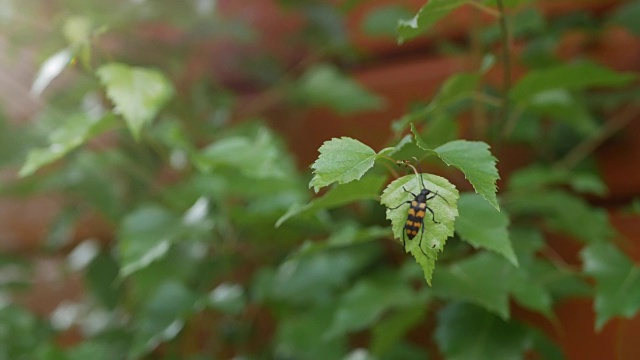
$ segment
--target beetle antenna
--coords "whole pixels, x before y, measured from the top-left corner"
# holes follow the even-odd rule
[[[421,186],[422,184],[423,189],[426,189],[422,175],[422,172],[419,161],[418,160],[416,157],[413,157],[414,160],[417,168],[417,171],[415,167],[412,167],[414,171],[419,177],[421,181]]]
[[[415,166],[410,163],[409,161],[405,160],[398,160],[397,163],[399,165],[403,165],[403,166],[412,168],[417,177],[419,178],[421,183],[422,187],[426,190],[419,161],[416,157],[413,157],[413,158],[415,162]],[[441,195],[436,192],[432,192],[437,196],[438,196],[444,200],[447,204],[449,204],[447,200]]]

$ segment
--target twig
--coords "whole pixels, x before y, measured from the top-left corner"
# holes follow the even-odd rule
[[[510,104],[509,98],[509,94],[511,86],[511,62],[509,48],[510,40],[510,36],[507,25],[506,16],[502,0],[498,0],[496,1],[500,14],[499,21],[501,32],[502,51],[503,69],[503,105],[500,111],[500,118],[501,124],[506,125],[508,120]]]
[[[470,1],[469,4],[474,7],[488,14],[497,18],[501,17],[502,10],[498,11],[497,11],[493,9],[475,1]],[[499,3],[501,3],[501,0],[498,0]]]
[[[617,114],[609,121],[593,136],[586,139],[574,148],[561,159],[554,164],[552,168],[568,170],[572,168],[594,151],[608,139],[638,116],[640,116],[640,107],[630,104]]]

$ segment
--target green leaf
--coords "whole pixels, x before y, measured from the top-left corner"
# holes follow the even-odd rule
[[[520,324],[512,322],[507,322],[494,315],[474,306],[460,303],[455,303],[446,306],[438,314],[438,322],[435,333],[435,340],[441,352],[450,360],[509,359],[521,359],[531,343],[527,328]]]
[[[427,121],[424,129],[422,133],[418,132],[413,123],[411,125],[411,132],[415,135],[416,142],[420,142],[419,147],[423,149],[430,148],[432,149],[442,145],[450,141],[456,140],[458,132],[458,122],[446,113],[434,113]]]
[[[509,219],[505,213],[497,211],[494,207],[478,194],[467,193],[463,193],[460,197],[458,204],[459,217],[456,222],[455,227],[456,231],[464,241],[468,242],[475,248],[481,247],[495,252],[503,256],[515,266],[518,266],[518,260],[513,250],[507,228],[509,224]]]
[[[195,155],[195,163],[203,172],[208,173],[212,172],[219,167],[229,167],[237,169],[249,177],[258,178],[274,178],[281,179],[287,176],[287,164],[283,159],[285,155],[272,132],[262,126],[254,136],[229,136],[221,139],[204,148],[201,152]]]
[[[174,281],[170,281],[165,283],[159,288],[155,292],[139,313],[134,323],[134,330],[131,347],[129,351],[130,358],[137,358],[141,357],[158,346],[162,341],[173,339],[184,326],[184,318],[192,309],[195,303],[195,298],[191,292],[182,284]]]
[[[295,253],[291,255],[292,258],[302,256],[306,256],[331,249],[337,249],[363,242],[387,238],[391,228],[378,226],[364,227],[358,223],[347,223],[346,225],[334,230],[327,240],[322,242],[306,240]]]
[[[549,117],[560,123],[566,124],[582,135],[589,135],[598,129],[598,124],[584,102],[579,100],[568,91],[561,89],[555,89],[542,92],[532,97],[527,111],[530,111],[541,117]]]
[[[323,143],[319,150],[320,154],[318,158],[311,167],[313,170],[314,175],[308,187],[313,187],[316,192],[322,187],[329,185],[335,182],[341,184],[360,179],[374,164],[376,159],[382,154],[394,148],[384,149],[378,154],[368,146],[354,139],[346,137],[339,138],[341,139],[334,138]]]
[[[175,233],[175,229],[180,227],[180,222],[178,217],[174,214],[162,208],[153,206],[148,206],[137,210],[133,213],[127,216],[122,222],[118,241],[121,265],[120,272],[122,278],[140,269],[145,267],[161,258],[166,254],[170,247],[172,238]]]
[[[93,259],[84,273],[85,283],[95,299],[99,301],[104,306],[109,309],[115,309],[118,304],[120,293],[120,285],[116,283],[118,274],[118,263],[110,254],[102,253],[97,256]]]
[[[640,23],[637,21],[640,16],[640,3],[636,1],[632,1],[621,5],[617,7],[612,15],[610,20],[615,24],[623,26],[633,34],[637,36],[640,35]]]
[[[328,65],[317,65],[308,69],[302,77],[294,95],[300,98],[311,106],[326,106],[331,108],[341,114],[349,114],[365,110],[373,110],[378,109],[382,106],[383,102],[382,98],[370,92],[359,84],[352,80],[332,66]]]
[[[373,36],[382,36],[395,37],[399,19],[410,17],[413,13],[406,8],[399,5],[387,5],[385,6],[381,6],[374,9],[367,13],[361,24],[361,28],[364,33]]]
[[[595,310],[597,314],[595,328],[600,331],[608,320],[615,316],[622,316],[626,318],[631,318],[635,316],[640,308],[640,267],[636,266],[633,262],[612,244],[599,242],[590,245],[581,252],[581,257],[584,263],[584,272],[596,279]]]
[[[462,171],[474,188],[477,193],[481,195],[494,207],[499,211],[499,206],[496,195],[497,190],[496,181],[500,178],[496,166],[496,159],[489,150],[489,145],[483,142],[478,141],[456,140],[447,143],[435,149],[430,151],[440,157],[447,165],[455,167]]]
[[[114,118],[111,114],[100,118],[92,118],[85,114],[81,113],[70,117],[67,121],[51,133],[49,137],[49,145],[44,148],[34,149],[29,152],[27,159],[20,171],[20,177],[28,176],[36,172],[38,169],[59,159],[97,135],[106,131],[112,127],[114,123]]]
[[[97,70],[97,74],[106,90],[108,96],[115,106],[115,112],[122,115],[134,138],[139,139],[142,128],[151,122],[165,103],[172,97],[174,90],[169,80],[159,71],[117,63],[112,63],[102,66]]]
[[[196,214],[187,212],[183,218],[159,206],[148,205],[138,209],[123,220],[118,236],[118,240],[120,259],[120,277],[125,277],[149,265],[165,256],[173,243],[188,237],[199,236],[206,236],[212,224],[205,218],[196,218]]]
[[[481,75],[476,73],[457,73],[448,78],[440,88],[438,92],[427,106],[412,112],[404,116],[392,124],[393,130],[397,132],[402,131],[411,123],[424,120],[431,116],[442,116],[452,107],[456,105],[461,101],[471,98],[475,93],[481,79]]]
[[[378,358],[384,358],[382,356],[387,354],[395,344],[399,342],[404,338],[406,333],[412,328],[423,321],[427,308],[426,304],[423,302],[410,307],[402,308],[385,317],[375,325],[372,331],[371,350]]]
[[[208,305],[226,314],[240,314],[245,308],[247,301],[242,285],[229,283],[222,283],[209,293],[208,298]]]
[[[533,347],[540,356],[540,359],[551,360],[564,360],[565,358],[562,350],[559,345],[555,343],[545,334],[541,331],[534,329],[530,328],[529,331],[530,332],[533,344]]]
[[[334,306],[326,304],[320,306],[316,306],[294,315],[284,317],[279,323],[275,337],[276,351],[275,358],[282,359],[307,359],[312,360],[341,359],[345,359],[345,346],[346,338],[342,337],[332,338],[323,336],[332,321],[332,317],[336,310]]]
[[[292,217],[305,213],[314,213],[321,210],[334,208],[348,204],[355,201],[364,200],[377,199],[386,178],[382,176],[368,176],[357,182],[353,182],[336,186],[320,197],[315,199],[304,205],[295,204],[290,207],[285,214],[280,217],[274,226],[278,227]]]
[[[543,216],[547,224],[552,228],[571,235],[586,242],[594,242],[607,240],[616,232],[609,222],[607,213],[604,209],[593,207],[582,199],[564,191],[550,190],[548,191],[538,191],[534,193],[524,193],[513,197],[510,206],[511,212],[528,214],[535,213]]]
[[[509,291],[513,276],[514,267],[502,258],[492,253],[483,252],[445,267],[439,267],[434,274],[434,281],[436,285],[433,289],[436,296],[447,299],[462,300],[474,303],[498,315],[504,319],[509,319]]]
[[[559,89],[574,90],[581,90],[592,87],[599,86],[622,86],[626,85],[635,79],[635,75],[628,73],[620,73],[590,62],[580,62],[578,63],[557,65],[552,67],[531,71],[520,80],[513,88],[510,95],[518,102],[530,101],[536,96],[547,91],[554,91]]]
[[[509,180],[508,189],[515,191],[544,191],[546,187],[554,185],[569,185],[574,191],[598,195],[604,195],[607,190],[606,186],[601,178],[597,175],[589,172],[573,171],[568,171],[560,169],[549,168],[539,165],[533,165],[521,169],[513,173]]]
[[[289,258],[279,266],[272,283],[269,287],[270,295],[273,299],[286,302],[291,305],[312,304],[324,304],[326,299],[338,288],[342,288],[348,283],[351,276],[360,271],[372,261],[372,257],[378,253],[374,247],[351,247],[338,249],[332,251],[315,253],[309,256]]]
[[[413,38],[425,32],[437,22],[457,8],[466,3],[468,0],[430,0],[427,4],[423,6],[413,18],[399,21],[398,24],[398,43],[401,44],[405,41]]]
[[[379,320],[384,313],[390,309],[400,307],[404,307],[417,302],[423,302],[425,298],[419,299],[416,298],[416,294],[408,283],[398,282],[396,277],[385,277],[387,278],[365,279],[357,283],[349,290],[344,295],[340,300],[332,323],[324,336],[331,337],[342,337],[352,332],[367,328]]]
[[[458,191],[449,181],[439,176],[428,174],[422,174],[425,188],[439,195],[427,204],[434,212],[438,224],[434,224],[431,214],[427,212],[421,229],[424,229],[412,240],[406,239],[406,251],[411,253],[422,268],[427,283],[431,285],[431,278],[438,252],[443,250],[444,245],[448,237],[453,235],[453,229],[454,221],[458,214],[457,205]],[[413,200],[414,196],[408,193],[418,194],[422,189],[421,179],[414,175],[408,175],[395,180],[386,187],[381,197],[381,203],[387,207],[387,219],[391,220],[394,237],[402,243],[406,236],[403,229],[407,218],[409,204],[394,210],[390,209],[404,203]],[[428,255],[426,257],[423,251]]]
[[[512,280],[510,284],[510,292],[518,303],[522,306],[531,310],[536,311],[544,315],[548,318],[554,317],[552,308],[553,304],[553,299],[549,290],[546,285],[547,280],[547,276],[552,276],[555,272],[549,272],[541,274],[531,274],[529,268],[521,267],[514,272]]]

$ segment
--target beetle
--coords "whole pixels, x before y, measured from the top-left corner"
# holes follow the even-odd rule
[[[419,231],[421,232],[420,239],[418,246],[425,256],[428,256],[421,246],[424,233],[424,220],[427,210],[431,213],[433,223],[438,224],[441,222],[436,221],[434,211],[428,206],[427,202],[434,199],[437,196],[441,197],[444,201],[448,203],[446,199],[441,195],[426,188],[422,175],[422,170],[418,171],[409,161],[403,160],[397,161],[397,164],[412,168],[415,174],[419,177],[422,188],[419,194],[415,194],[409,191],[403,186],[402,189],[413,196],[412,200],[404,202],[388,210],[395,210],[406,204],[410,204],[408,211],[407,218],[403,228],[403,246],[406,252],[406,238],[413,240]],[[416,162],[416,166],[420,169],[418,161],[414,158]]]

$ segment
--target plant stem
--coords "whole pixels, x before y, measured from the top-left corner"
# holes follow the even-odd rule
[[[501,33],[502,50],[503,70],[503,103],[500,112],[500,123],[504,126],[508,122],[510,104],[509,97],[509,93],[511,86],[511,63],[509,47],[510,41],[510,36],[507,25],[506,16],[502,0],[497,0],[496,2],[500,13],[499,22]]]
[[[574,167],[587,156],[596,150],[599,146],[634,119],[640,115],[640,107],[633,105],[629,105],[618,113],[599,130],[594,136],[586,138],[586,139],[575,147],[561,159],[554,164],[553,168],[568,170]]]

